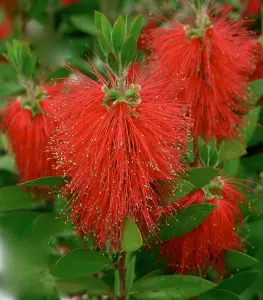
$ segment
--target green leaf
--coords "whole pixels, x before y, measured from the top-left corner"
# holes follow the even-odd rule
[[[134,253],[128,252],[126,254],[126,276],[125,280],[126,284],[126,289],[128,292],[131,288],[133,284],[135,277],[135,266],[136,256]]]
[[[143,25],[143,19],[142,15],[138,15],[134,21],[133,22],[130,28],[130,32],[129,33],[134,36],[135,40],[137,41],[140,35]]]
[[[102,14],[100,12],[96,11],[95,12],[95,25],[98,31],[99,30],[101,29],[101,18]]]
[[[24,42],[16,40],[12,40],[12,44],[7,42],[6,44],[8,61],[12,66],[19,74],[24,76],[28,78],[32,77],[35,74],[38,60],[37,58],[32,52],[28,44]]]
[[[35,221],[33,225],[33,234],[37,235],[41,237],[45,238],[49,236],[65,236],[72,235],[73,233],[73,227],[71,223],[66,221],[66,218],[60,216],[55,213],[51,212],[52,213],[43,213],[38,216]]]
[[[249,112],[249,114],[245,117],[244,122],[245,128],[242,130],[244,139],[247,144],[251,139],[257,127],[260,114],[261,110],[261,107],[257,107],[253,109]]]
[[[240,165],[240,160],[239,158],[235,158],[235,159],[228,160],[224,162],[223,167],[223,175],[228,176],[236,176],[237,171],[238,172]]]
[[[173,195],[175,198],[175,200],[178,200],[182,198],[189,193],[195,188],[195,186],[189,182],[185,180],[180,180],[180,181],[177,186],[177,188],[173,191]]]
[[[8,155],[2,155],[0,158],[0,168],[1,170],[5,170],[10,172],[14,172],[15,166],[15,161],[14,157],[11,156],[7,154]]]
[[[102,31],[99,31],[98,33],[98,37],[99,41],[102,51],[106,54],[110,52],[111,50],[111,45],[108,39]]]
[[[252,257],[244,253],[233,250],[227,250],[225,254],[225,262],[228,268],[233,269],[242,269],[249,268],[259,263],[259,261]]]
[[[263,79],[259,79],[254,81],[253,81],[249,83],[249,90],[252,94],[254,99],[255,99],[254,103],[255,102],[263,95]]]
[[[86,14],[80,14],[72,15],[70,16],[70,20],[74,27],[81,31],[82,32],[92,35],[97,35],[97,31],[95,26],[91,17],[85,13]]]
[[[136,53],[137,43],[135,39],[132,35],[129,35],[125,41],[121,49],[121,61],[123,66],[125,67],[129,65],[133,60],[135,56]]]
[[[127,251],[125,252],[130,252],[138,250],[143,244],[142,239],[142,237],[139,229],[135,222],[128,218],[126,218],[124,224],[123,228],[122,245],[122,250]]]
[[[40,178],[30,181],[19,184],[19,186],[28,186],[35,187],[33,186],[49,187],[53,187],[65,185],[66,181],[65,177],[61,176],[47,176],[49,177],[44,177]]]
[[[110,287],[106,284],[100,279],[92,277],[79,277],[81,278],[61,279],[56,279],[56,288],[62,292],[62,293],[73,294],[77,294],[83,292],[87,293],[90,296],[95,296],[108,295],[110,291]]]
[[[188,171],[187,175],[187,180],[192,184],[198,189],[201,188],[207,184],[214,178],[219,175],[220,170],[215,168],[204,167],[201,167],[197,168],[193,168]]]
[[[207,216],[211,213],[216,206],[212,204],[195,204],[190,206],[185,210],[179,213],[174,215],[173,217],[168,220],[168,223],[160,225],[160,231],[158,235],[158,238],[163,241],[167,240],[184,235],[195,228],[201,223],[202,223]]]
[[[245,154],[246,154],[246,150],[243,144],[242,144],[238,141],[232,140],[230,141],[224,141],[222,144],[220,148],[219,159],[221,161],[226,161],[232,159],[237,158]]]
[[[132,295],[134,298],[146,300],[147,299],[176,299],[180,300],[187,299],[198,295],[217,286],[214,283],[200,278],[192,276],[170,275],[166,275],[164,276],[159,276],[146,279],[136,282],[133,286],[131,290],[128,294]]]
[[[164,275],[164,270],[160,268],[155,270],[154,270],[148,273],[139,280],[142,280],[147,279],[152,277],[161,276],[159,275]]]
[[[32,195],[16,186],[12,186],[8,187],[5,187],[0,189],[0,211],[3,212],[22,209],[26,209],[33,208],[42,204],[42,202],[35,203],[33,199],[32,200]]]
[[[240,294],[246,290],[258,277],[259,276],[259,272],[255,271],[243,271],[230,276],[229,278],[223,280],[223,282],[218,285],[218,289],[225,290],[238,294]]]
[[[8,96],[13,95],[20,93],[22,93],[24,90],[24,88],[20,85],[16,83],[8,82],[1,82],[0,87],[0,97],[3,98]]]
[[[101,23],[101,31],[102,31],[109,41],[111,41],[111,36],[112,28],[111,24],[107,18],[103,15],[102,14],[100,19]]]
[[[86,276],[92,274],[97,273],[106,269],[111,269],[112,265],[111,261],[105,256],[104,256],[98,252],[86,250],[87,249],[76,249],[61,257],[56,263],[51,266],[50,271],[53,276],[61,278],[70,278]]]
[[[223,300],[221,299],[228,300],[238,300],[239,298],[240,297],[236,294],[228,291],[217,289],[219,288],[215,288],[197,297],[196,300]]]
[[[112,42],[115,49],[118,52],[121,48],[123,44],[125,37],[125,24],[124,20],[122,16],[119,16],[117,20],[114,25],[112,32]]]
[[[112,71],[117,75],[119,74],[119,63],[117,59],[113,53],[110,53],[108,56],[108,63]]]

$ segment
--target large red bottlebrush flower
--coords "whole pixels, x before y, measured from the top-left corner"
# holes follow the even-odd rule
[[[9,19],[5,16],[4,15],[3,19],[0,24],[0,40],[7,38],[11,33],[11,24]]]
[[[214,266],[219,272],[223,272],[224,268],[224,256],[226,250],[242,249],[242,241],[235,231],[236,224],[242,222],[242,216],[239,205],[244,199],[244,197],[237,187],[226,180],[221,189],[221,191],[217,190],[208,197],[205,194],[203,190],[199,190],[188,195],[177,203],[181,208],[186,208],[190,205],[195,204],[208,203],[215,204],[216,208],[212,212],[198,227],[186,234],[177,238],[172,239],[164,243],[161,247],[161,254],[170,269],[178,273],[194,273],[198,270],[205,273],[208,266]]]
[[[80,0],[60,0],[61,4],[65,6],[67,6],[80,2]]]
[[[195,124],[192,132],[196,140],[200,135],[207,140],[213,137],[217,139],[230,139],[239,134],[237,128],[242,122],[242,117],[247,111],[247,104],[246,87],[249,75],[253,70],[254,55],[253,38],[250,32],[245,29],[243,21],[239,21],[227,20],[225,15],[221,13],[219,17],[210,18],[206,15],[197,17],[194,27],[186,26],[177,21],[169,22],[170,28],[158,28],[153,30],[149,36],[150,42],[148,46],[152,48],[153,58],[157,57],[161,62],[163,67],[168,69],[173,74],[181,73],[189,80],[187,88],[181,96],[188,100],[192,107],[192,117]]]
[[[69,83],[68,91],[61,95],[61,99],[54,102],[54,109],[58,109],[60,125],[52,139],[51,148],[54,156],[57,160],[57,165],[69,179],[63,190],[69,201],[73,221],[77,232],[86,235],[93,233],[96,244],[101,247],[109,243],[115,248],[119,248],[124,220],[128,217],[138,222],[141,230],[153,231],[166,203],[162,195],[170,192],[170,180],[176,178],[178,174],[183,171],[182,156],[185,150],[187,138],[188,119],[186,115],[187,108],[175,99],[177,91],[168,87],[163,74],[158,73],[138,75],[136,80],[130,75],[128,81],[121,97],[113,101],[108,96],[119,92],[107,88],[107,82],[100,77],[98,83],[77,72],[78,79]]]
[[[246,18],[247,17],[259,17],[261,12],[261,8],[263,7],[263,3],[262,0],[249,0],[246,5],[246,8],[242,14],[242,17]]]
[[[20,182],[23,182],[36,179],[36,178],[55,175],[55,172],[52,168],[52,160],[49,159],[49,154],[45,151],[51,134],[55,127],[55,123],[47,117],[47,114],[51,114],[50,99],[40,100],[38,103],[35,99],[35,105],[32,109],[31,103],[25,103],[17,99],[8,105],[8,106],[1,114],[1,129],[7,137],[10,150],[15,159],[16,164],[19,174]]]

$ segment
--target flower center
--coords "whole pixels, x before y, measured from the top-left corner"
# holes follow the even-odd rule
[[[214,27],[213,26],[209,18],[204,12],[197,14],[196,20],[195,23],[195,27],[191,27],[188,25],[184,26],[185,31],[188,38],[203,38],[205,34],[206,29],[210,28]]]
[[[219,176],[215,178],[201,189],[204,191],[206,201],[207,200],[209,200],[213,198],[217,198],[219,199],[221,195],[221,191],[222,191],[224,185],[224,181],[221,176]]]
[[[130,84],[128,89],[123,93],[121,91],[113,89],[110,89],[106,86],[102,86],[102,90],[105,95],[103,101],[103,105],[107,108],[114,106],[119,103],[124,103],[131,107],[132,109],[136,109],[136,108],[141,102],[141,96],[139,93],[140,89],[141,91],[141,86],[139,85]]]
[[[46,99],[46,93],[41,87],[37,86],[35,89],[35,91],[33,99],[27,95],[28,96],[22,96],[17,99],[21,102],[22,106],[23,109],[27,109],[31,111],[32,113],[32,117],[34,118],[37,114],[41,114],[42,112],[42,110],[39,102],[42,100]]]

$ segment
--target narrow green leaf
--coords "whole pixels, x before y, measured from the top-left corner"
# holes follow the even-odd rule
[[[219,158],[220,161],[226,161],[232,159],[237,158],[245,154],[246,154],[246,150],[243,144],[242,144],[238,141],[233,140],[231,141],[224,141],[220,149]]]
[[[103,15],[102,14],[100,19],[101,23],[101,30],[107,38],[110,42],[111,41],[112,27],[110,21]]]
[[[108,58],[108,63],[112,71],[117,75],[118,75],[120,70],[119,71],[120,67],[119,69],[119,64],[118,60],[113,53],[109,53],[108,57],[107,60]]]
[[[123,228],[122,245],[122,249],[127,252],[130,252],[138,250],[143,244],[142,239],[142,237],[139,229],[135,222],[128,218],[126,218],[124,224]]]
[[[121,48],[123,44],[125,37],[125,24],[124,20],[122,16],[119,16],[119,17],[115,23],[112,32],[112,42],[114,47],[117,52],[120,51]]]
[[[227,250],[225,254],[225,262],[228,268],[233,269],[238,269],[236,270],[242,269],[249,268],[259,263],[259,261],[252,257],[244,253],[233,250]]]
[[[242,130],[244,139],[247,144],[251,139],[257,127],[259,118],[260,117],[261,107],[259,106],[251,110],[244,120],[244,129]]]
[[[142,280],[147,279],[152,277],[161,276],[159,275],[164,275],[164,270],[160,268],[155,270],[154,270],[150,272],[141,278],[139,279]]]
[[[218,287],[218,289],[225,290],[238,294],[240,294],[246,290],[258,277],[259,276],[259,272],[255,271],[244,271],[235,274],[228,278],[223,280]]]
[[[213,210],[216,206],[212,204],[195,204],[190,206],[185,210],[175,215],[169,219],[167,223],[160,225],[160,231],[158,235],[158,238],[163,241],[167,240],[184,235],[198,226]],[[152,239],[157,239],[153,237]]]
[[[16,186],[11,186],[9,187],[5,187],[0,189],[0,212],[13,211],[11,210],[27,209],[42,205],[42,201],[37,203],[32,199],[32,195]]]
[[[98,37],[99,41],[102,51],[106,54],[110,52],[111,50],[111,45],[108,39],[102,31],[99,31],[98,33]]]
[[[96,11],[95,12],[95,25],[97,29],[97,30],[101,30],[101,18],[102,14],[100,12]]]
[[[135,56],[136,53],[137,43],[135,39],[132,35],[129,35],[125,41],[121,49],[121,60],[122,64],[124,67],[129,65],[133,60]]]
[[[255,102],[263,95],[263,79],[260,79],[253,81],[249,83],[249,88],[248,88],[250,92],[251,92],[254,99],[254,103]]]
[[[198,189],[201,188],[207,184],[214,178],[219,175],[220,171],[219,169],[206,167],[200,167],[198,168],[193,168],[188,171],[187,176],[187,181],[188,181],[192,184]]]
[[[134,21],[133,22],[130,28],[130,32],[129,33],[134,36],[135,40],[137,41],[140,35],[143,25],[143,19],[142,15],[138,15]]]
[[[70,21],[73,25],[76,28],[82,32],[92,35],[97,35],[97,31],[95,26],[94,25],[92,17],[91,17],[85,13],[86,14],[74,14],[70,16]]]
[[[0,156],[0,170],[4,170],[14,173],[15,169],[15,161],[14,157],[11,156],[7,154],[5,155]],[[8,148],[4,147],[7,145],[3,145],[3,148],[6,149]]]
[[[49,177],[44,177],[40,178],[30,181],[19,184],[19,186],[28,186],[35,187],[33,186],[49,187],[53,187],[65,185],[66,181],[65,177],[61,176],[47,176]]]
[[[22,93],[24,90],[24,88],[20,85],[16,83],[10,82],[1,82],[0,89],[0,97],[4,98],[5,97],[12,95],[19,94],[17,93]]]
[[[180,181],[177,186],[177,188],[173,191],[173,195],[176,201],[182,198],[189,193],[195,188],[195,186],[189,182],[185,180],[180,180]]]
[[[51,236],[65,236],[72,235],[73,233],[73,227],[71,223],[66,221],[66,218],[59,215],[55,213],[51,212],[52,213],[43,213],[38,216],[35,221],[33,225],[33,234],[45,238]]]
[[[54,264],[50,267],[50,271],[53,276],[61,278],[70,278],[86,276],[92,274],[99,272],[105,269],[111,269],[112,265],[111,261],[105,256],[104,256],[98,252],[86,250],[87,249],[75,249],[65,255]]]
[[[198,295],[217,286],[213,283],[202,278],[192,276],[170,275],[166,275],[164,276],[160,276],[149,278],[136,282],[133,286],[131,290],[128,294],[131,294],[134,298],[139,299],[147,300],[148,299],[176,299],[180,300],[187,299]]]
[[[79,277],[81,278],[60,279],[56,278],[55,284],[56,288],[63,293],[72,294],[77,294],[83,292],[87,293],[90,296],[95,296],[108,295],[109,291],[111,290],[109,286],[100,279],[92,277]]]
[[[240,297],[236,294],[228,291],[217,289],[219,288],[215,288],[197,297],[196,300],[223,300],[221,299],[228,300],[238,300],[239,298]]]
[[[126,289],[128,292],[131,288],[133,284],[135,277],[135,268],[136,256],[134,253],[128,252],[126,254],[126,276],[125,280],[126,284]]]

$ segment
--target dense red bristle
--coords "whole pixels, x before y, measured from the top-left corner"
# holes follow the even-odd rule
[[[98,84],[85,76],[77,73],[78,80],[68,83],[68,91],[64,94],[54,104],[54,108],[59,111],[59,119],[60,125],[52,140],[51,146],[54,156],[57,160],[57,167],[62,169],[65,176],[70,178],[69,182],[62,191],[70,198],[70,206],[72,210],[72,216],[77,232],[87,235],[93,233],[98,246],[103,247],[108,239],[112,247],[119,247],[124,219],[129,217],[137,221],[141,229],[153,231],[160,215],[165,209],[160,205],[165,205],[164,194],[169,193],[171,188],[170,180],[176,178],[179,173],[183,172],[182,156],[185,152],[188,128],[187,108],[175,99],[178,90],[166,88],[167,83],[161,73],[145,74],[137,74],[137,79],[133,83],[140,85],[141,102],[135,110],[122,102],[108,108],[102,106],[104,95],[101,87],[106,83],[101,77]]]
[[[61,4],[65,6],[67,6],[80,2],[80,0],[60,0]]]
[[[249,103],[246,93],[246,87],[249,77],[253,70],[254,57],[253,38],[250,32],[246,31],[242,21],[238,21],[226,20],[224,13],[223,16],[211,19],[213,26],[205,30],[204,37],[197,38],[191,38],[187,36],[185,26],[178,22],[169,22],[170,28],[160,28],[153,30],[149,36],[150,42],[148,46],[152,49],[152,57],[158,59],[158,63],[161,62],[162,66],[173,74],[179,73],[189,79],[187,89],[180,95],[192,104],[192,117],[195,123],[193,133],[196,140],[201,136],[208,140],[213,137],[217,139],[230,139],[239,135],[237,127],[241,125],[243,118],[242,116],[247,112]]]
[[[179,273],[194,273],[198,270],[205,273],[208,266],[213,266],[221,273],[224,269],[224,256],[226,250],[233,250],[242,249],[242,240],[237,234],[235,228],[236,224],[242,222],[242,216],[239,205],[245,198],[238,189],[237,187],[229,183],[225,183],[222,190],[219,198],[214,198],[206,200],[203,190],[199,190],[188,195],[177,203],[178,206],[184,209],[193,204],[209,203],[217,205],[212,212],[198,227],[186,234],[177,238],[172,239],[164,243],[161,247],[161,256],[163,256],[168,267],[172,270]]]
[[[21,102],[17,100],[13,101],[1,114],[1,129],[6,135],[8,139],[10,149],[9,149],[14,156],[19,175],[20,182],[23,182],[35,179],[41,177],[55,175],[55,172],[52,168],[52,160],[49,159],[49,154],[45,151],[51,134],[55,127],[54,121],[48,118],[46,114],[51,114],[50,104],[50,100],[47,99],[39,102],[43,113],[32,116],[31,110],[22,108]]]
[[[3,39],[7,38],[11,33],[12,31],[10,19],[8,17],[4,16],[2,21],[0,25],[0,40]]]

